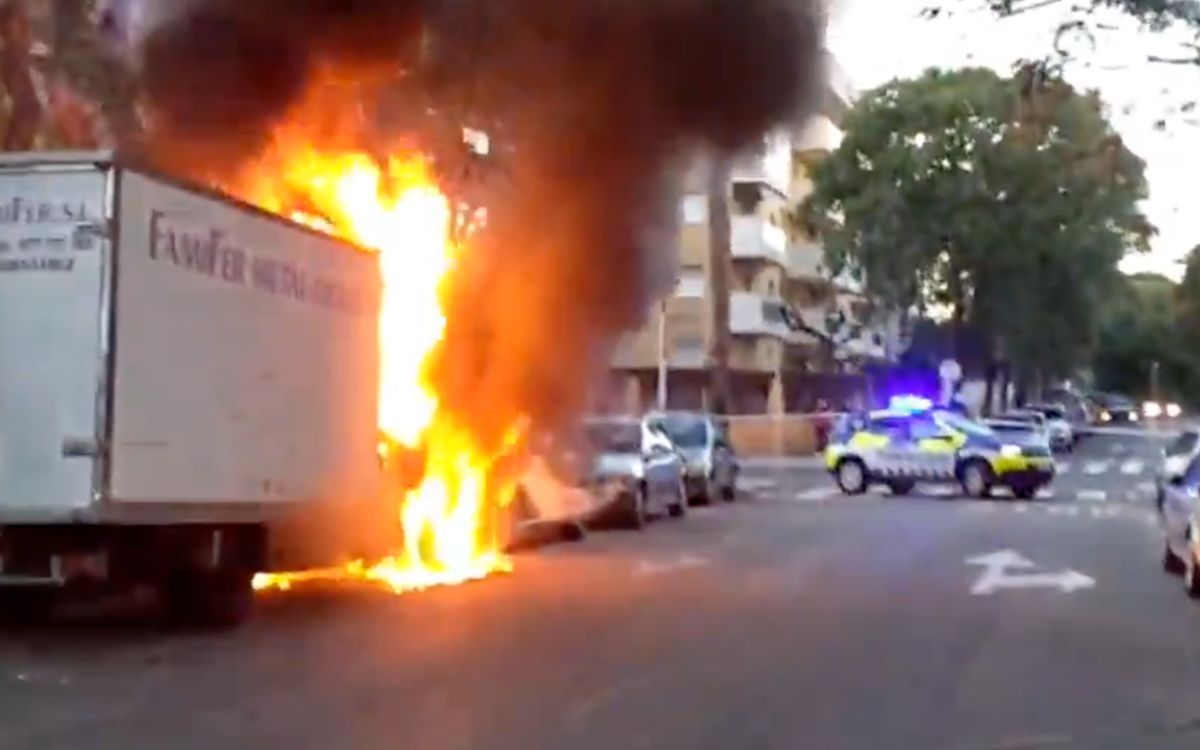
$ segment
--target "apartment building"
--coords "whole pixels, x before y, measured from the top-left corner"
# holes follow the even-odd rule
[[[813,189],[808,171],[840,144],[839,125],[852,100],[852,90],[832,57],[821,112],[799,127],[772,133],[759,148],[736,159],[730,166],[726,202],[730,224],[730,255],[725,259],[729,318],[728,366],[737,410],[744,413],[778,412],[797,407],[791,383],[804,374],[843,371],[886,356],[885,334],[871,326],[872,314],[860,286],[852,279],[834,279],[824,266],[821,239],[798,225],[789,216]],[[679,209],[680,229],[675,249],[679,255],[679,275],[674,294],[655,309],[646,327],[622,341],[613,359],[614,391],[625,407],[636,410],[658,402],[660,363],[665,364],[667,403],[676,408],[703,408],[711,396],[711,354],[714,335],[714,275],[710,266],[710,164],[701,163],[687,176]]]

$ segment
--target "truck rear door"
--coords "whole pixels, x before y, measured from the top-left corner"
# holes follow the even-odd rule
[[[0,169],[0,522],[50,522],[70,519],[92,502],[104,362],[104,278],[106,242],[98,229],[104,225],[107,170],[94,165],[62,164]]]

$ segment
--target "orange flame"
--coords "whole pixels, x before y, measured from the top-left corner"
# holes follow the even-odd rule
[[[380,375],[379,428],[389,440],[424,451],[424,475],[417,487],[407,492],[398,511],[405,549],[372,565],[359,561],[340,568],[257,575],[253,583],[257,589],[287,589],[295,584],[317,580],[363,580],[403,592],[476,579],[512,568],[488,529],[489,499],[505,501],[511,489],[489,487],[491,468],[500,457],[482,449],[470,432],[439,408],[438,394],[427,377],[430,360],[446,332],[443,289],[464,249],[450,238],[454,212],[446,196],[438,189],[424,161],[417,157],[393,157],[382,166],[363,152],[325,153],[309,148],[288,150],[275,168],[258,170],[247,188],[253,201],[265,208],[379,252],[384,291],[380,313]],[[521,435],[516,425],[502,452],[514,447]]]

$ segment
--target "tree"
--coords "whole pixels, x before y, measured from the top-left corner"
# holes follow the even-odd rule
[[[814,173],[814,192],[802,211],[824,233],[828,268],[853,272],[886,308],[946,311],[956,332],[969,328],[984,339],[983,361],[964,365],[991,373],[1002,360],[1012,360],[1019,378],[1030,381],[1065,375],[1086,357],[1094,342],[1097,307],[1118,276],[1116,265],[1128,247],[1144,247],[1152,230],[1136,207],[1146,192],[1142,162],[1125,148],[1108,123],[1096,93],[1080,94],[1043,67],[1029,66],[1009,80],[985,69],[931,70],[918,79],[893,81],[866,94],[845,118],[845,141]]]

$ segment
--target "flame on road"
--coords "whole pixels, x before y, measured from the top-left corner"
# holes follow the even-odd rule
[[[427,377],[431,357],[445,334],[446,324],[442,294],[464,248],[450,239],[454,213],[446,196],[437,187],[424,160],[415,156],[392,157],[382,164],[362,152],[327,153],[308,148],[291,149],[252,175],[248,190],[252,201],[271,211],[324,230],[379,253],[384,288],[379,320],[380,360],[379,429],[391,441],[423,452],[423,473],[416,487],[406,492],[396,512],[403,531],[404,549],[376,563],[360,561],[337,568],[256,575],[255,589],[287,589],[304,582],[355,580],[381,584],[398,593],[472,580],[512,568],[488,528],[490,504],[506,502],[512,488],[493,486],[492,465],[521,438],[518,425],[498,454],[483,450],[472,433],[439,408],[438,394]]]

